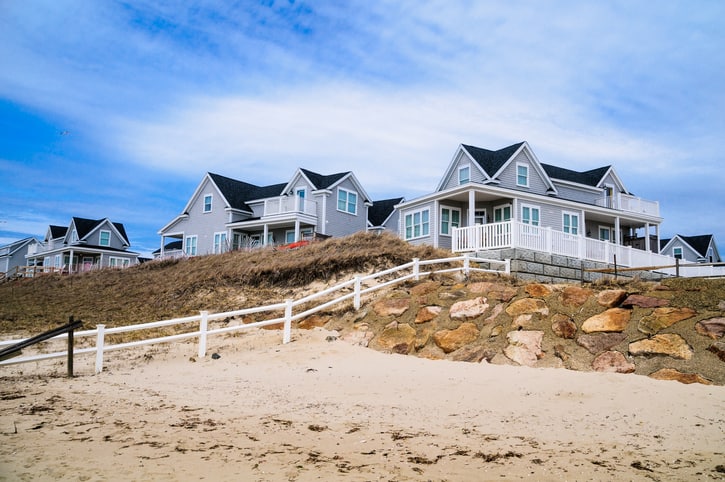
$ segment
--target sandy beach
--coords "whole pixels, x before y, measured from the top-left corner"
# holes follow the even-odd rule
[[[592,373],[432,360],[381,353],[334,339],[334,333],[317,329],[294,331],[292,344],[282,345],[279,331],[260,331],[210,339],[208,356],[197,361],[195,343],[177,343],[108,353],[103,374],[93,375],[93,356],[77,357],[75,379],[66,379],[63,361],[0,367],[0,480],[252,480],[256,481],[361,480],[725,480],[725,387],[681,384],[634,375]]]

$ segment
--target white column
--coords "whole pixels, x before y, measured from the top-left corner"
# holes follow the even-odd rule
[[[650,251],[650,224],[646,222],[645,227],[645,251]]]
[[[621,240],[620,229],[620,219],[617,215],[617,217],[615,217],[615,244],[620,245],[622,244]]]
[[[69,273],[70,275],[73,271],[73,263],[74,251],[72,248],[70,251],[69,259],[69,263],[68,270],[69,268]]]
[[[321,213],[322,215],[320,220],[318,224],[321,229],[318,231],[322,234],[327,234],[326,231],[326,223],[327,225],[326,215],[327,195],[323,194],[322,199],[322,206]]]
[[[475,191],[470,190],[468,194],[468,219],[467,226],[469,227],[474,226],[475,222]]]
[[[660,239],[660,225],[658,224],[655,225],[656,239],[656,253],[660,254],[660,244],[661,246]]]
[[[296,219],[295,222],[295,242],[300,241],[300,223],[299,219]]]
[[[263,237],[261,245],[264,246],[268,245],[267,244],[268,234],[268,226],[269,225],[265,224],[263,226]]]
[[[161,238],[160,253],[159,257],[162,258],[163,258],[164,254],[164,237],[162,234]]]

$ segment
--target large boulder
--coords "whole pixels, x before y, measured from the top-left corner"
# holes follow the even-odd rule
[[[674,334],[658,334],[650,338],[637,341],[629,344],[629,353],[636,356],[643,355],[664,355],[679,359],[688,360],[692,358],[694,351],[680,335]]]
[[[552,318],[552,323],[551,327],[554,334],[561,338],[568,339],[573,339],[577,331],[577,327],[575,323],[567,316],[562,314],[556,313]]]
[[[433,339],[436,345],[442,349],[446,353],[450,353],[479,338],[480,332],[474,323],[468,322],[463,323],[457,328],[453,330],[442,330],[437,332],[433,335]]]
[[[585,333],[604,332],[621,332],[625,330],[630,320],[631,312],[628,310],[620,308],[611,308],[602,313],[593,316],[589,318],[583,323],[581,328]]]
[[[597,302],[598,304],[607,308],[611,308],[618,307],[621,303],[627,296],[627,291],[620,289],[611,289],[599,292],[597,296]]]
[[[438,317],[442,310],[441,306],[427,306],[420,308],[418,312],[414,321],[417,324],[425,323],[434,319]]]
[[[725,362],[725,342],[719,341],[712,344],[707,350],[715,354],[721,361]]]
[[[713,382],[696,373],[684,373],[672,368],[664,368],[652,373],[649,376],[654,379],[661,380],[673,380],[685,384],[690,384],[697,383],[707,385],[712,385]]]
[[[403,314],[409,309],[410,303],[410,298],[390,298],[388,299],[384,299],[376,302],[373,306],[374,311],[380,316],[398,316]]]
[[[544,298],[552,294],[553,291],[551,287],[547,285],[539,283],[531,283],[526,286],[525,290],[531,297],[540,298]]]
[[[478,293],[485,294],[490,299],[506,302],[511,300],[517,293],[517,289],[514,287],[503,283],[485,282],[471,283],[468,288],[470,293]]]
[[[695,325],[696,332],[702,335],[707,336],[713,339],[717,339],[722,338],[725,333],[725,318],[720,317],[718,318],[712,318],[705,320],[698,321]]]
[[[541,347],[544,331],[512,331],[507,334],[507,340],[509,344],[505,347],[504,352],[505,356],[520,365],[527,366],[534,366],[538,359],[544,356]]]
[[[562,290],[561,301],[563,305],[573,307],[580,307],[591,297],[593,293],[591,289],[578,287],[579,286],[568,286]]]
[[[621,304],[621,306],[629,307],[633,306],[637,306],[641,308],[656,308],[658,307],[669,306],[669,300],[643,295],[634,294],[627,297]]]
[[[390,323],[379,335],[373,339],[374,344],[380,349],[386,351],[392,351],[398,353],[410,353],[414,347],[416,336],[416,329],[405,323]]]
[[[580,335],[576,340],[577,344],[587,349],[590,353],[595,355],[602,352],[610,350],[628,338],[624,333],[611,332],[613,333],[606,333],[584,334]]]
[[[329,316],[322,316],[314,314],[302,320],[298,324],[298,328],[308,330],[318,327],[322,327],[332,318]]]
[[[680,308],[668,307],[661,307],[655,309],[651,315],[643,317],[638,324],[638,331],[649,335],[657,333],[663,329],[668,327],[678,322],[695,316],[697,313],[694,309],[687,307]]]
[[[440,286],[440,282],[430,281],[425,281],[427,282],[422,282],[411,288],[410,291],[411,296],[416,297],[421,297],[436,291]]]
[[[451,319],[472,319],[481,316],[489,307],[486,298],[482,297],[478,297],[476,298],[462,301],[454,303],[450,308],[449,315]]]
[[[496,354],[494,350],[487,349],[480,345],[478,346],[465,346],[451,353],[449,359],[453,361],[461,361],[477,363],[485,359],[488,361]]]
[[[522,314],[529,314],[538,313],[544,316],[548,316],[549,312],[549,308],[543,300],[534,298],[524,298],[512,302],[506,309],[506,311],[510,316],[515,317]]]

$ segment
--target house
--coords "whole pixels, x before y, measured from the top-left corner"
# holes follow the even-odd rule
[[[678,234],[670,239],[664,239],[660,241],[661,247],[660,252],[675,258],[684,260],[693,263],[697,262],[712,263],[718,263],[722,261],[715,242],[714,236],[711,234],[692,236],[686,236]]]
[[[370,198],[352,172],[324,175],[299,168],[287,182],[264,186],[260,186],[212,173],[206,173],[181,213],[159,230],[161,238],[160,257],[166,257],[166,247],[169,240],[181,241],[184,255],[190,256],[225,252],[231,250],[290,244],[312,236],[342,236],[366,230],[368,221],[368,209],[372,204]]]
[[[123,224],[111,221],[107,218],[96,220],[77,217],[73,217],[68,226],[49,225],[42,243],[38,243],[37,249],[29,251],[26,257],[28,266],[43,266],[45,270],[52,269],[72,273],[107,267],[122,268],[138,264],[138,253],[128,251],[130,243]]]
[[[36,245],[38,244],[38,240],[33,237],[28,237],[0,247],[0,275],[7,275],[12,272],[16,271],[18,267],[25,266],[26,262],[26,256],[30,250],[34,250]]]
[[[609,258],[609,254],[618,252],[613,247],[627,245],[631,239],[643,237],[645,250],[657,252],[660,243],[650,241],[659,239],[660,216],[658,202],[641,199],[633,195],[611,165],[580,172],[541,162],[526,141],[497,150],[490,150],[468,145],[459,145],[434,192],[398,205],[400,219],[399,236],[412,243],[424,243],[458,252],[487,250],[508,247],[524,247],[580,257]]]
[[[368,231],[379,233],[386,231],[390,231],[394,233],[398,233],[399,219],[399,211],[395,208],[405,200],[401,197],[382,200],[374,201],[368,210]]]

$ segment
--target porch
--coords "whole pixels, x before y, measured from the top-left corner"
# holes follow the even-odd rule
[[[517,221],[509,221],[456,228],[452,229],[452,251],[457,253],[509,248],[519,248],[599,262],[614,264],[615,256],[617,265],[631,267],[675,264],[674,258],[634,248],[592,238],[566,233],[548,228],[534,226]]]

